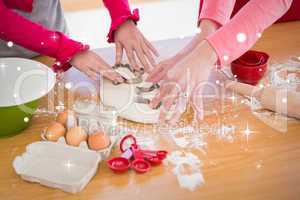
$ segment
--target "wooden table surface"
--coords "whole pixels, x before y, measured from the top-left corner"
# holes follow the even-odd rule
[[[267,125],[254,116],[247,106],[240,105],[225,111],[225,121],[236,126],[236,134],[233,142],[224,141],[211,134],[207,134],[207,146],[204,153],[194,149],[188,149],[204,162],[201,168],[205,181],[203,185],[194,191],[190,191],[180,187],[176,178],[173,174],[171,166],[163,166],[156,167],[146,174],[138,175],[131,171],[125,174],[117,175],[111,172],[105,164],[101,163],[97,174],[82,192],[75,195],[23,181],[14,171],[12,167],[12,162],[14,158],[24,152],[26,145],[40,140],[40,132],[52,119],[46,116],[34,117],[29,127],[20,134],[10,138],[0,139],[0,199],[6,200],[25,199],[82,199],[86,200],[95,199],[175,199],[211,199],[246,200],[250,199],[261,200],[300,200],[300,123],[296,120],[289,120],[287,126],[287,131],[281,132],[276,129],[276,123],[272,126]],[[269,53],[273,61],[279,62],[296,55],[300,56],[300,21],[274,25],[266,31],[260,41],[256,44],[255,48]],[[165,141],[166,136],[161,137],[158,131],[153,138],[164,148],[171,151],[179,148],[173,143]],[[253,132],[248,139],[242,134],[247,123]],[[207,117],[202,123],[215,123],[219,117]],[[52,60],[41,56],[38,60],[50,65]],[[118,154],[118,150],[114,150],[114,154]]]

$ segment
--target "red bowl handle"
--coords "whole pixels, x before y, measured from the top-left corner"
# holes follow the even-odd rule
[[[126,151],[126,149],[124,149],[124,142],[129,139],[133,140],[133,145],[136,146],[137,146],[137,142],[135,137],[133,135],[129,134],[130,135],[127,135],[121,139],[120,145],[120,149],[122,153]]]

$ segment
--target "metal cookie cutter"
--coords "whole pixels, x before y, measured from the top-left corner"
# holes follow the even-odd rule
[[[137,86],[136,88],[136,92],[137,96],[134,98],[134,102],[136,103],[147,104],[149,105],[151,101],[151,100],[142,96],[142,94],[148,93],[160,88],[160,85],[156,83],[157,84],[153,84],[149,87],[145,87]],[[138,84],[143,82],[142,76],[144,72],[145,71],[139,72],[135,70],[128,64],[117,64],[112,67],[113,69],[117,69],[121,67],[126,68],[135,75],[135,77],[131,79],[127,79],[124,77],[123,76],[124,82],[124,83],[129,84]],[[121,83],[117,82],[113,82],[114,85],[118,85]],[[156,109],[158,109],[159,108],[161,104],[159,104]]]
[[[136,96],[134,100],[135,103],[145,104],[149,105],[151,101],[150,99],[139,96]],[[154,107],[155,110],[161,108],[159,107],[163,104],[162,103],[161,101],[155,109]]]
[[[148,93],[160,88],[160,85],[156,83],[157,84],[153,84],[149,87],[143,87],[137,86],[136,88],[136,92],[137,96],[135,98],[135,102],[138,103],[147,104],[149,105],[151,101],[151,100],[142,96],[142,94]],[[161,104],[160,104],[154,109],[158,109],[159,108]]]
[[[142,79],[143,71],[141,72],[139,72],[135,70],[128,64],[117,64],[112,67],[113,69],[117,69],[121,67],[126,68],[135,75],[135,77],[131,79],[126,79],[126,78],[122,76],[123,80],[124,78],[124,83],[129,84],[137,84],[142,82],[143,81]],[[122,83],[119,82],[113,82],[114,85],[118,85]]]
[[[160,85],[156,83],[157,84],[153,84],[149,87],[141,87],[137,86],[136,89],[136,93],[139,94],[151,92],[155,90],[155,89],[159,89],[160,87]]]

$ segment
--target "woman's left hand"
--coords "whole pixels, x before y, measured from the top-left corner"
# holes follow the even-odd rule
[[[162,61],[155,66],[154,70],[152,70],[147,78],[147,81],[156,83],[163,79],[167,72],[181,60],[186,56],[190,54],[194,49],[210,35],[215,32],[218,28],[219,27],[217,23],[211,20],[206,19],[202,19],[200,24],[199,27],[200,33],[195,34],[194,36],[188,44],[175,55],[167,59]]]
[[[210,71],[214,67],[217,60],[217,56],[213,49],[206,40],[201,43],[197,47],[181,60],[180,60],[168,71],[166,76],[163,80],[159,93],[154,97],[150,104],[152,108],[156,108],[161,102],[160,122],[164,122],[168,121],[172,124],[176,123],[180,118],[183,113],[186,109],[187,104],[191,102],[198,119],[202,119],[203,116],[202,95],[203,86],[207,83],[207,81]]]

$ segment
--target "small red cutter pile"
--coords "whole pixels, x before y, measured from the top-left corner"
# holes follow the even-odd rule
[[[167,151],[162,151],[142,150],[137,144],[136,138],[132,135],[128,135],[123,138],[122,139],[120,143],[120,149],[122,153],[123,154],[119,157],[115,157],[107,161],[107,163],[110,169],[117,173],[121,173],[129,170],[130,168],[139,173],[144,173],[150,170],[152,165],[153,166],[158,165],[162,163],[162,161],[166,158],[167,154]],[[131,143],[130,147],[126,148],[126,143],[127,145],[130,140],[132,142]]]

